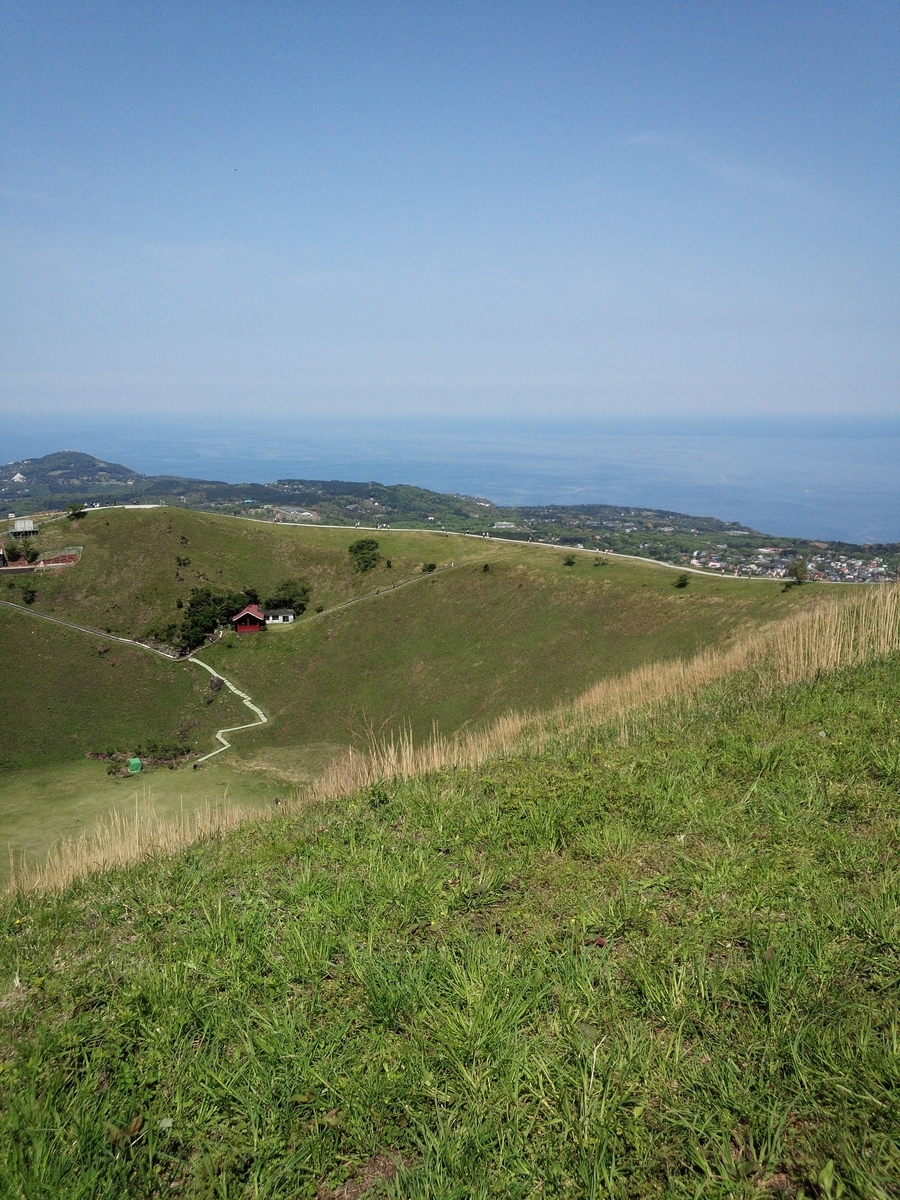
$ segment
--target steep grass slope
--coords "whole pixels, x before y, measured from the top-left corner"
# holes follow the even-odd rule
[[[736,632],[783,616],[817,598],[813,589],[785,594],[777,584],[697,578],[685,589],[674,588],[674,573],[621,560],[599,569],[588,555],[566,568],[561,554],[538,549],[508,548],[503,555],[463,564],[409,587],[385,592],[373,600],[254,638],[229,637],[205,653],[209,661],[269,705],[270,724],[240,739],[236,753],[302,780],[304,765],[296,766],[294,748],[308,744],[364,744],[370,730],[380,736],[406,728],[419,740],[430,735],[433,723],[446,733],[481,726],[508,709],[530,710],[573,698],[598,679],[627,671],[640,663],[689,656],[704,646],[724,645]]]
[[[785,686],[764,672],[741,673],[629,726],[574,726],[533,752],[374,787],[340,802],[246,828],[177,856],[76,883],[60,895],[12,898],[3,910],[0,1186],[9,1194],[69,1197],[356,1196],[381,1178],[395,1196],[886,1197],[896,1195],[900,1172],[896,980],[900,969],[898,812],[900,773],[900,660],[895,657]]]
[[[173,663],[136,648],[101,640],[6,608],[0,610],[0,660],[3,664],[3,682],[0,691],[0,765],[4,770],[53,765],[84,759],[87,753],[107,750],[130,751],[151,740],[205,749],[214,730],[223,724],[238,723],[245,710],[226,689],[216,692],[210,689],[210,676],[188,665]]]

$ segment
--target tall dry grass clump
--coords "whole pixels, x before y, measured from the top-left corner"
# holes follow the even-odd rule
[[[141,803],[136,799],[134,812],[130,814],[115,810],[104,818],[89,832],[83,832],[74,838],[62,840],[54,845],[43,862],[29,862],[24,855],[18,858],[10,854],[10,891],[53,890],[62,888],[75,879],[102,870],[126,865],[157,854],[173,853],[194,842],[239,827],[259,812],[226,802],[207,804],[202,811],[168,817],[159,817],[152,807],[152,794]]]
[[[305,803],[335,799],[387,780],[409,778],[453,767],[474,768],[495,756],[540,749],[560,734],[610,721],[622,722],[639,710],[647,713],[677,697],[689,698],[703,688],[739,671],[754,672],[773,683],[790,684],[900,651],[900,585],[882,585],[823,600],[775,625],[749,631],[730,648],[704,651],[689,659],[647,664],[618,677],[602,680],[572,702],[543,713],[508,713],[484,729],[444,737],[436,728],[428,742],[416,744],[408,731],[382,741],[374,740],[364,753],[349,748],[298,798]],[[260,813],[222,805],[189,818],[156,819],[150,811],[126,819],[115,815],[93,832],[56,846],[44,865],[15,864],[10,883],[11,890],[54,889],[92,871],[127,864],[154,853],[174,852],[194,841],[232,829],[250,819],[260,819]]]

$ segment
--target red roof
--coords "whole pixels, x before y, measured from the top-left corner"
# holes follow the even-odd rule
[[[251,603],[244,607],[241,611],[231,618],[231,622],[235,622],[245,616],[250,616],[264,623],[265,619],[264,613],[257,604]]]

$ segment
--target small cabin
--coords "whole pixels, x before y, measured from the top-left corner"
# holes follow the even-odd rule
[[[231,624],[236,633],[240,634],[257,633],[263,631],[266,625],[266,614],[255,604],[247,604],[238,614],[231,618]]]
[[[286,623],[293,622],[295,618],[295,611],[292,609],[274,609],[270,610],[264,610],[266,624]]]

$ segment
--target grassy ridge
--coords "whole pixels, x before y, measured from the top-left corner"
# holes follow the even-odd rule
[[[74,523],[62,521],[43,526],[40,545],[43,550],[76,542],[86,547],[78,568],[26,579],[37,591],[35,607],[124,636],[142,636],[148,628],[179,618],[178,601],[186,602],[192,588],[205,586],[226,591],[252,586],[264,597],[286,578],[300,577],[311,584],[313,604],[328,607],[417,572],[423,561],[465,560],[483,550],[479,541],[428,534],[378,534],[383,556],[394,564],[365,574],[354,574],[347,548],[357,535],[351,530],[318,529],[238,520],[222,516],[169,508],[146,510],[99,510]]]
[[[9,901],[3,911],[0,1179],[7,1194],[77,1197],[330,1195],[339,1182],[387,1176],[389,1154],[404,1162],[391,1186],[397,1196],[884,1197],[895,1195],[900,1174],[897,1107],[898,827],[900,664],[896,658],[788,687],[740,675],[655,718],[636,721],[627,740],[602,727],[568,735],[542,752],[372,789],[332,808],[256,825],[178,856],[76,884],[62,895]]]

